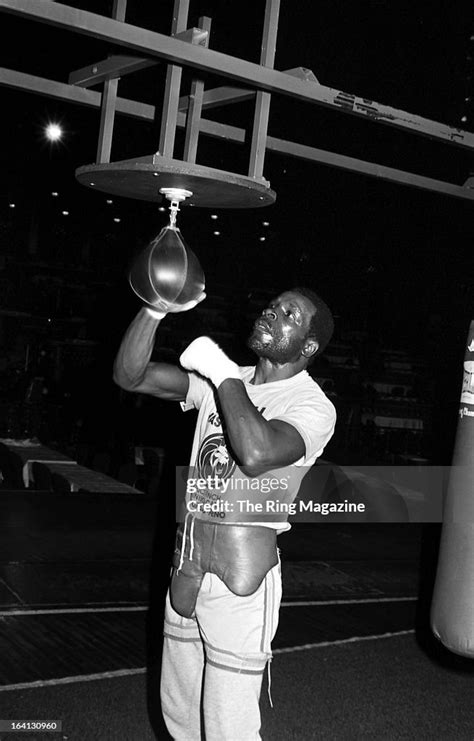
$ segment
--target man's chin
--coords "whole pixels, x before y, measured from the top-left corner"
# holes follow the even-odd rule
[[[268,342],[263,342],[260,333],[254,332],[247,338],[247,347],[255,352],[259,354],[266,349],[270,349],[271,345],[271,340]]]
[[[294,353],[285,353],[274,347],[271,342],[265,343],[257,336],[253,334],[249,336],[247,343],[247,347],[254,352],[260,358],[264,358],[276,365],[284,365],[289,362],[293,362],[295,360]]]

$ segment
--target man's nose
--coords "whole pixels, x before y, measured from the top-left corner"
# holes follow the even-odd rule
[[[263,312],[264,317],[268,319],[275,320],[277,319],[277,315],[274,309],[265,309]]]

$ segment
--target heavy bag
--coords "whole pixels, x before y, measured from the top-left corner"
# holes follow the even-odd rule
[[[453,459],[444,509],[440,549],[436,578],[431,610],[431,624],[433,632],[448,649],[463,656],[474,658],[474,321],[471,321],[464,364],[463,383]]]
[[[162,301],[171,304],[184,304],[199,297],[204,289],[205,280],[203,271],[196,256],[185,243],[178,228],[167,225],[135,259],[130,270],[129,279],[130,284],[135,293],[149,306],[159,308]]]

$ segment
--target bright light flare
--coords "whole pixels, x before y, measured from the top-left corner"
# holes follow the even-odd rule
[[[61,140],[63,135],[63,131],[60,125],[53,123],[49,123],[45,129],[45,133],[46,137],[49,141],[54,142]]]

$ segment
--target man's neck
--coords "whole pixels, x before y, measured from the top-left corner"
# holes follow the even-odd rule
[[[293,376],[305,369],[306,365],[303,359],[296,362],[279,365],[272,363],[268,358],[259,358],[256,367],[254,377],[252,381],[253,385],[258,385],[275,381],[283,380]]]

